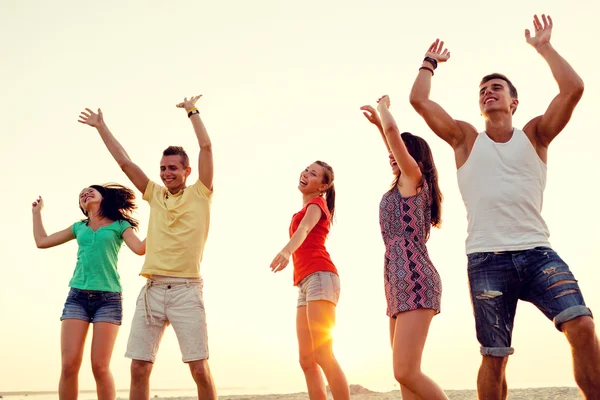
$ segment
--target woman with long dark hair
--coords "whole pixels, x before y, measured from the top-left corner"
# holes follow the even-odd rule
[[[334,400],[349,400],[349,390],[346,378],[333,353],[331,332],[335,323],[335,311],[340,293],[340,282],[337,271],[325,247],[325,241],[328,234],[335,208],[334,170],[326,162],[316,161],[305,169],[300,175],[298,188],[302,194],[303,208],[292,217],[289,232],[291,238],[286,246],[276,256],[270,266],[273,272],[282,271],[288,264],[291,255],[294,262],[294,284],[299,290],[296,323],[300,364],[305,376],[310,400],[326,400],[327,393],[322,374],[326,377]]]
[[[386,248],[384,274],[387,314],[390,319],[390,336],[393,352],[393,365],[395,378],[401,384],[402,398],[408,400],[426,399],[431,400],[448,399],[441,388],[421,371],[421,358],[431,321],[435,315],[439,313],[442,287],[440,277],[429,257],[426,245],[431,227],[439,227],[441,223],[441,211],[442,195],[439,188],[437,172],[430,149],[426,141],[419,137],[407,132],[401,134],[394,119],[389,110],[390,102],[388,95],[378,99],[378,113],[370,106],[361,107],[367,119],[378,127],[389,153],[389,161],[395,178],[391,187],[383,196],[380,205],[380,226]]]
[[[62,367],[59,385],[59,399],[78,399],[78,375],[82,360],[85,341],[90,323],[94,324],[91,352],[91,361],[99,400],[113,400],[117,397],[114,382],[109,366],[118,330],[122,320],[122,290],[117,266],[118,254],[123,240],[134,253],[141,255],[145,254],[145,240],[141,242],[134,232],[139,223],[130,215],[136,207],[134,191],[120,185],[109,185],[93,185],[82,190],[79,196],[79,206],[86,218],[61,231],[47,235],[42,222],[41,211],[44,205],[41,197],[32,203],[34,240],[38,248],[51,248],[76,238],[78,245],[77,260],[74,273],[69,284],[70,290],[62,313],[61,344]]]

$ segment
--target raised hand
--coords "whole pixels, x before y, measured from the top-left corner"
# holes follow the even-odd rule
[[[32,204],[32,212],[35,213],[39,213],[42,209],[44,205],[43,200],[41,196],[39,196]]]
[[[384,107],[389,108],[391,104],[390,99],[388,95],[383,95],[385,96],[380,97],[377,102],[378,102],[378,110],[381,110],[381,107]]]
[[[366,105],[359,108],[363,111],[363,115],[368,119],[368,121],[377,126],[381,126],[381,121],[377,112],[373,107],[369,105]]]
[[[444,41],[440,41],[438,38],[429,48],[424,57],[429,57],[435,59],[438,63],[447,62],[450,57],[450,51],[446,48],[444,50]]]
[[[78,122],[94,127],[97,127],[105,122],[103,120],[103,115],[101,109],[99,108],[97,113],[94,113],[91,109],[87,108],[80,113]]]
[[[542,20],[541,22],[537,15],[534,15],[533,23],[535,31],[535,35],[532,37],[529,29],[525,29],[525,37],[527,42],[531,45],[537,50],[550,43],[550,41],[553,24],[551,17],[544,14],[542,14]]]
[[[186,111],[191,109],[195,107],[196,102],[203,96],[201,95],[191,97],[188,101],[188,97],[184,98],[183,102],[176,104],[176,107],[185,109]]]

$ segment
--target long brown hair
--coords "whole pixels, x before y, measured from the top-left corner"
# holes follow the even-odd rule
[[[331,166],[325,162],[321,161],[315,161],[316,164],[320,165],[323,169],[324,173],[323,178],[323,183],[329,185],[325,193],[325,198],[328,209],[331,215],[331,219],[333,220],[333,218],[335,207],[335,195],[334,178],[334,174],[333,170]]]
[[[114,221],[123,220],[129,222],[134,229],[138,229],[139,222],[131,216],[133,210],[137,208],[135,201],[135,193],[130,189],[118,184],[105,184],[103,185],[93,185],[88,186],[98,191],[102,196],[102,200],[99,209],[99,215]],[[87,218],[83,221],[87,224],[89,221],[88,213],[80,206],[81,210]]]
[[[409,132],[402,132],[401,137],[405,144],[409,153],[418,164],[422,174],[422,179],[417,188],[422,188],[425,180],[430,190],[431,208],[431,226],[439,228],[441,225],[441,220],[443,196],[438,184],[438,173],[433,158],[431,150],[428,144],[424,139]],[[397,190],[397,186],[400,178],[400,172],[395,178],[392,184],[391,190]]]

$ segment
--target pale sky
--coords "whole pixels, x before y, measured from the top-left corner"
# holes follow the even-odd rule
[[[133,187],[104,147],[95,129],[76,123],[79,110],[102,107],[108,125],[133,159],[152,179],[158,181],[160,152],[169,145],[183,145],[195,161],[198,153],[197,142],[184,112],[173,106],[187,95],[204,94],[198,105],[212,140],[215,156],[215,187],[210,232],[201,269],[204,279],[212,373],[218,387],[269,387],[283,391],[306,390],[297,358],[295,320],[297,291],[292,285],[292,266],[275,276],[267,266],[287,241],[289,220],[302,204],[297,185],[299,172],[316,159],[327,161],[336,172],[337,218],[327,245],[340,274],[342,288],[334,346],[349,382],[383,391],[394,387],[383,284],[383,246],[378,223],[378,204],[393,178],[380,136],[358,109],[387,93],[400,128],[426,138],[432,147],[445,197],[442,229],[434,231],[427,247],[443,281],[442,313],[433,319],[422,368],[445,389],[474,388],[480,357],[468,292],[464,248],[467,217],[458,191],[452,149],[432,133],[409,105],[408,94],[427,47],[438,37],[446,41],[453,57],[434,74],[432,96],[454,117],[484,128],[476,99],[480,77],[493,71],[507,74],[520,92],[520,105],[513,122],[517,128],[544,111],[558,89],[544,60],[524,41],[524,28],[532,28],[533,13],[549,13],[554,19],[553,45],[581,74],[587,89],[569,125],[550,146],[548,178],[543,214],[550,228],[552,245],[572,267],[591,310],[600,309],[597,251],[600,235],[596,227],[598,116],[600,80],[594,43],[599,3],[591,0],[573,2],[540,0],[494,3],[471,0],[406,2],[389,0],[374,2],[350,0],[180,2],[148,1],[60,2],[3,0],[0,12],[2,62],[0,108],[0,154],[7,168],[0,206],[4,211],[0,236],[1,267],[0,308],[0,390],[54,390],[60,374],[59,320],[76,260],[76,242],[46,250],[37,250],[32,237],[31,203],[39,194],[45,198],[43,217],[48,233],[66,228],[81,218],[76,196],[88,185],[113,181]],[[533,306],[521,302],[517,315],[507,376],[510,387],[573,385],[569,347],[563,335]],[[143,260],[123,246],[119,264],[124,290],[124,318],[111,365],[118,389],[129,387],[129,359],[123,358],[136,298],[145,280],[138,276]],[[173,330],[169,327],[161,345],[151,382],[152,388],[189,388],[195,385],[181,356]],[[80,376],[80,388],[93,389],[88,340],[88,346]],[[145,237],[150,208],[138,197],[141,237]]]

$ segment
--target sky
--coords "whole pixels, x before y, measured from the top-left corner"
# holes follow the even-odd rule
[[[442,313],[433,319],[421,368],[445,389],[474,388],[480,359],[468,291],[464,247],[467,216],[458,190],[452,149],[433,134],[410,106],[407,97],[425,52],[435,38],[444,39],[453,57],[435,71],[431,96],[453,116],[484,129],[477,102],[479,79],[490,72],[506,73],[520,92],[520,105],[513,122],[517,128],[543,113],[558,89],[544,60],[525,42],[523,30],[532,27],[532,14],[550,13],[554,21],[552,43],[582,77],[587,89],[568,126],[551,145],[543,214],[550,228],[552,245],[570,265],[592,312],[600,307],[597,249],[600,239],[595,220],[598,134],[597,106],[600,102],[596,49],[590,47],[600,3],[590,0],[574,3],[555,0],[505,1],[500,5],[472,0],[414,2],[349,0],[177,2],[142,1],[58,2],[4,0],[0,6],[0,46],[2,53],[0,80],[0,155],[6,171],[0,206],[4,211],[0,233],[0,324],[0,387],[1,391],[56,389],[60,371],[59,320],[76,260],[76,242],[38,251],[32,237],[31,202],[40,194],[45,200],[43,219],[48,233],[63,229],[82,218],[76,202],[81,189],[91,184],[117,182],[133,187],[108,153],[95,130],[76,122],[82,108],[103,109],[105,121],[134,161],[154,180],[158,182],[161,151],[169,145],[183,145],[195,160],[199,149],[188,117],[174,105],[188,95],[204,94],[198,105],[214,146],[215,172],[211,227],[202,265],[212,371],[217,387],[272,388],[276,391],[305,391],[304,379],[298,363],[295,322],[297,292],[292,283],[292,267],[273,275],[269,262],[286,243],[290,218],[303,204],[297,188],[300,171],[318,158],[333,166],[336,176],[336,220],[326,245],[340,273],[342,287],[334,336],[334,351],[350,382],[375,390],[394,389],[383,283],[383,247],[378,220],[379,201],[393,179],[380,135],[358,109],[388,93],[399,128],[424,137],[432,147],[444,196],[442,229],[433,231],[427,248],[443,282]],[[519,304],[507,374],[509,387],[574,386],[569,348],[563,335],[531,304]],[[113,354],[112,369],[118,389],[129,387],[129,360],[123,357],[136,298],[145,280],[138,275],[144,260],[123,247],[119,261],[124,297],[124,319]],[[152,388],[194,388],[171,327],[164,336],[151,379]],[[89,363],[89,336],[79,384],[82,389],[95,388]],[[150,208],[138,195],[140,235],[145,238]]]

